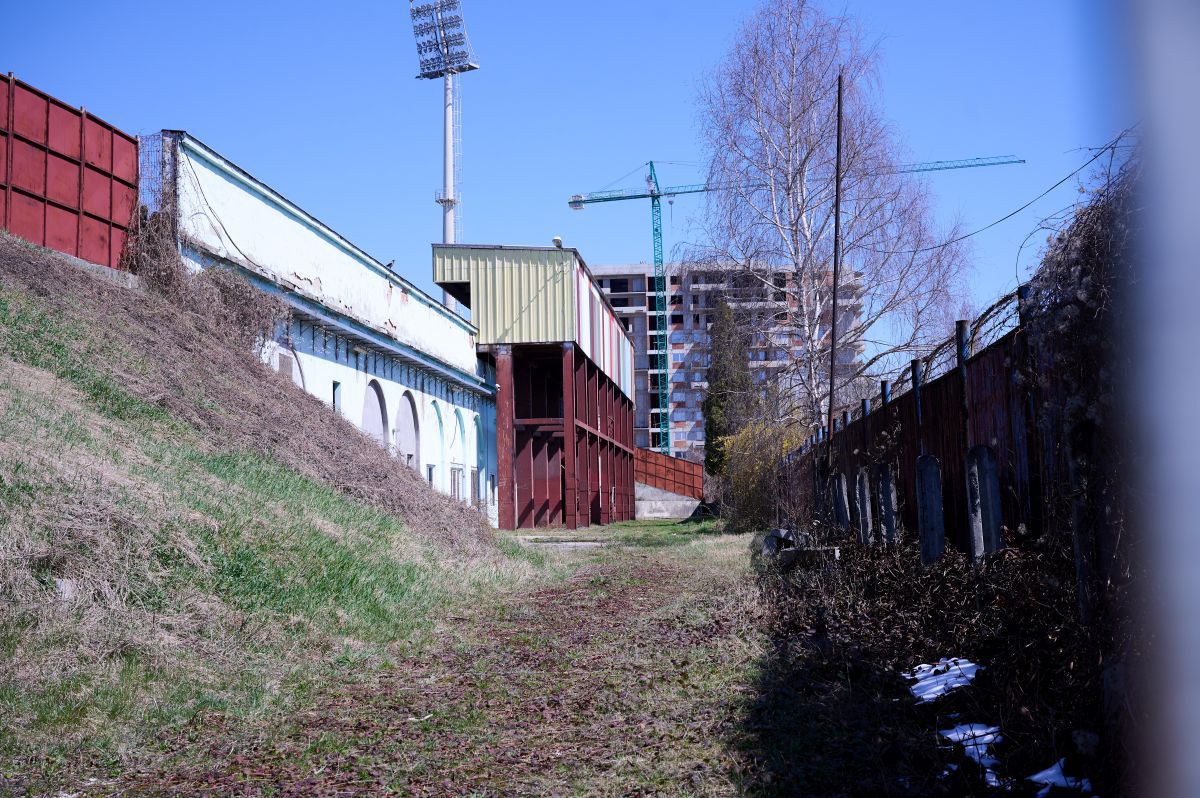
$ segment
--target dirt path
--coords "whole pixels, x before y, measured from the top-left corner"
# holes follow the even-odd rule
[[[359,683],[335,686],[317,697],[311,709],[285,723],[233,728],[219,715],[206,716],[169,746],[163,765],[98,786],[84,794],[159,795],[477,795],[737,795],[745,758],[730,743],[753,685],[757,640],[746,614],[748,603],[745,539],[714,537],[696,543],[655,547],[618,547],[578,552],[581,564],[569,579],[533,592],[509,594],[505,599],[453,617],[430,650]]]

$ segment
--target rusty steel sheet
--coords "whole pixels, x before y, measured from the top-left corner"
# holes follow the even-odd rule
[[[852,481],[861,469],[887,465],[892,471],[900,525],[911,535],[918,529],[918,459],[925,455],[940,465],[940,487],[946,544],[965,552],[970,550],[967,457],[973,447],[988,447],[995,461],[999,493],[991,497],[1006,537],[1042,528],[1046,496],[1062,492],[1066,473],[1060,441],[1051,432],[1059,401],[1053,384],[1039,385],[1029,374],[1052,373],[1052,364],[1032,361],[1022,329],[1010,331],[967,359],[964,373],[954,368],[914,389],[882,402],[838,429],[832,435],[834,474]],[[805,449],[787,456],[781,487],[782,502],[796,515],[817,512],[828,444],[811,438]],[[859,525],[857,503],[849,503],[850,524]],[[879,495],[872,495],[870,512],[880,518]],[[965,427],[962,422],[965,390],[969,410]]]
[[[662,490],[696,499],[703,499],[703,468],[700,464],[666,455],[656,451],[638,448],[635,457],[635,471],[636,481]]]
[[[112,268],[119,268],[131,221],[137,209],[138,183],[138,140],[80,108],[73,107],[10,75],[0,78],[0,227],[33,243]]]

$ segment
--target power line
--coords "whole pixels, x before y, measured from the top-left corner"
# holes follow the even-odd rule
[[[1107,152],[1114,149],[1125,136],[1132,130],[1134,125],[1122,131],[1115,139],[1102,147],[1087,161],[1034,198],[1010,213],[978,229],[942,243],[916,249],[899,251],[891,250],[880,250],[866,247],[862,248],[878,254],[900,255],[917,254],[943,248],[979,234],[1009,219],[1025,210],[1085,169]]]

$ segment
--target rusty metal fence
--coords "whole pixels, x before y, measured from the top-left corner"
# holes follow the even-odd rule
[[[973,531],[981,522],[994,537],[989,549],[1041,531],[1045,523],[1043,511],[1048,491],[1065,489],[1066,469],[1052,416],[1056,411],[1053,381],[1038,378],[1052,372],[1052,365],[1030,345],[1020,322],[1020,297],[1015,292],[1001,299],[973,323],[959,322],[955,335],[922,357],[914,359],[895,383],[881,382],[879,394],[835,420],[835,430],[820,429],[799,449],[786,456],[781,474],[780,514],[793,523],[824,516],[857,533],[860,539],[878,541],[892,534],[915,534],[933,521],[944,531],[945,543],[977,554]],[[832,439],[832,471],[826,464]],[[892,530],[885,529],[887,518],[894,518]]]
[[[138,140],[80,108],[74,108],[8,74],[0,79],[0,227],[31,242],[100,264],[119,269],[129,226],[136,209],[138,192]]]
[[[703,466],[697,463],[665,455],[655,451],[637,447],[635,454],[635,481],[672,493],[702,500],[704,495],[703,474]]]

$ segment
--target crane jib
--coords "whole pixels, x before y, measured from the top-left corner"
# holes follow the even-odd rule
[[[656,336],[658,351],[654,357],[658,373],[658,413],[659,450],[665,454],[671,454],[670,431],[668,337],[665,269],[662,236],[661,198],[686,194],[735,189],[751,190],[765,188],[767,184],[715,183],[659,187],[653,161],[650,161],[646,189],[617,189],[573,195],[568,201],[569,208],[580,210],[587,204],[650,198],[652,206],[652,225],[654,256]],[[1012,155],[955,160],[946,160],[900,165],[890,169],[889,173],[911,173],[1026,163]]]

